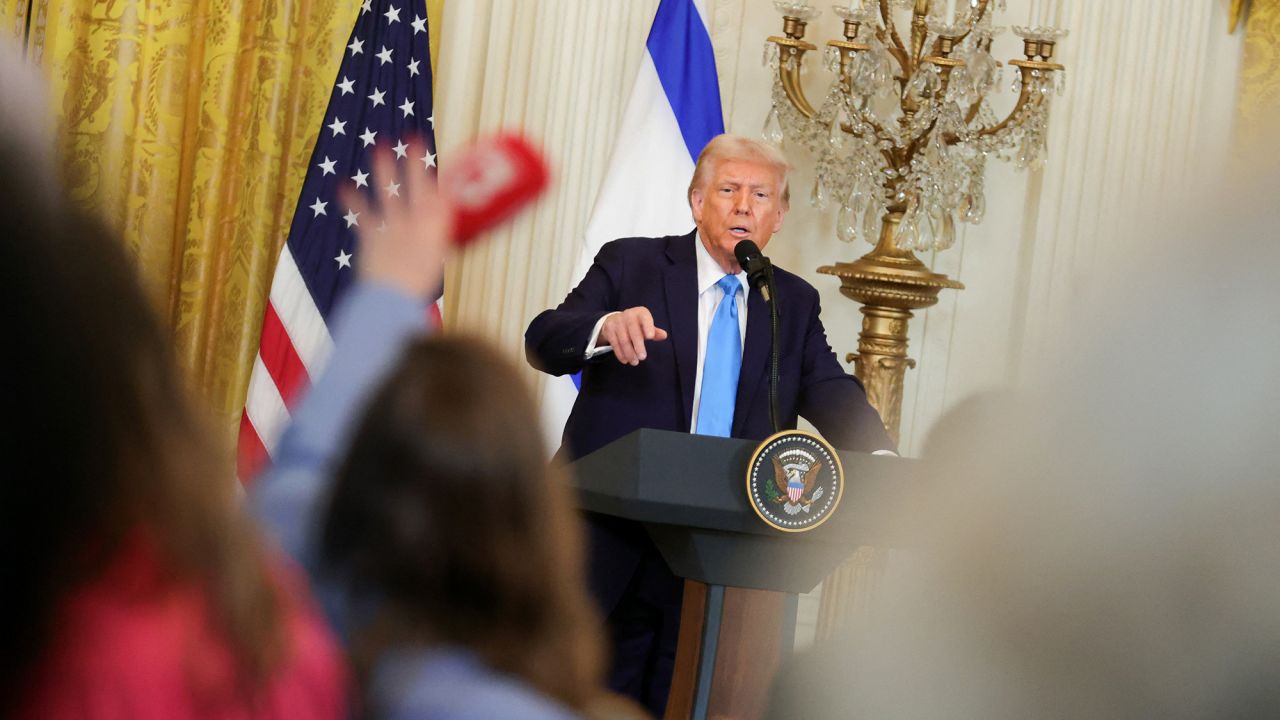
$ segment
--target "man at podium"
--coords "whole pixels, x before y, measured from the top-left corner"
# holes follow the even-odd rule
[[[770,310],[759,290],[750,287],[733,251],[742,240],[752,240],[762,251],[782,223],[789,206],[788,162],[776,147],[745,137],[719,135],[701,151],[687,195],[697,229],[683,236],[624,238],[605,244],[582,280],[558,307],[539,313],[526,332],[526,354],[532,366],[554,375],[581,372],[581,389],[565,427],[559,457],[568,463],[638,429],[649,428],[759,440],[773,433],[769,410]],[[615,518],[590,514],[591,584],[612,631],[615,658],[610,687],[642,702],[660,718],[664,710],[674,664],[683,584],[670,571],[640,525]],[[860,381],[844,371],[826,339],[816,289],[797,276],[775,266],[774,279],[779,316],[778,418],[783,428],[795,428],[799,416],[806,418],[837,448],[869,452],[894,448],[876,411],[869,404]]]

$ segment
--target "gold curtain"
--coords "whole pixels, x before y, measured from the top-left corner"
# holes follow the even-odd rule
[[[1280,0],[1252,0],[1247,7],[1247,13],[1237,117],[1236,150],[1241,157],[1258,157],[1267,153],[1259,153],[1259,148],[1275,148],[1277,144],[1275,133],[1277,125],[1274,119],[1276,111],[1280,109]]]
[[[0,43],[7,43],[15,40],[20,44],[25,32],[26,20],[31,0],[0,0]]]
[[[28,55],[45,69],[59,133],[60,151],[71,195],[121,230],[160,313],[173,329],[176,350],[192,384],[223,425],[228,443],[234,438],[258,342],[265,302],[278,253],[286,237],[306,167],[360,0],[152,0],[146,4],[125,0],[33,0]],[[441,0],[433,1],[432,40],[437,38]],[[12,0],[2,0],[6,22],[18,16]]]

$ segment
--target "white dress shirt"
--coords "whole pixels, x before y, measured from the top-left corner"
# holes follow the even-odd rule
[[[695,238],[695,249],[698,297],[697,321],[698,327],[696,374],[690,433],[697,427],[706,346],[711,324],[724,293],[717,284],[726,274],[724,270],[710,255],[706,249],[699,232]],[[741,287],[735,297],[738,311],[740,350],[744,347],[747,316],[747,273],[740,270],[736,275]],[[605,314],[596,324],[584,356],[588,359],[613,351],[611,346],[597,347],[596,343],[605,320],[619,311]]]

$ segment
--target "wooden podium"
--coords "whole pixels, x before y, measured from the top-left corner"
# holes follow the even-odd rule
[[[775,671],[792,650],[798,593],[809,592],[861,545],[892,546],[888,523],[907,499],[905,472],[910,463],[899,458],[840,452],[846,482],[840,506],[826,523],[806,533],[787,533],[773,529],[758,518],[748,503],[745,482],[747,465],[758,442],[645,429],[631,433],[570,465],[582,509],[642,523],[674,573],[686,580],[676,664],[666,718],[757,718],[763,713]]]

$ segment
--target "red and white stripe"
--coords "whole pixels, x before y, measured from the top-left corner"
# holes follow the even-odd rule
[[[298,269],[289,247],[285,244],[276,269],[265,313],[259,350],[255,358],[239,432],[237,458],[237,474],[242,482],[249,482],[269,464],[279,440],[290,420],[290,409],[325,366],[333,349],[332,337]],[[443,297],[439,297],[427,310],[436,328],[440,327],[443,310]]]
[[[238,476],[244,481],[250,480],[268,463],[290,418],[289,409],[313,379],[321,372],[331,353],[333,344],[329,331],[308,290],[287,245],[283,249],[276,269],[265,314],[259,351],[255,359],[239,433]]]

